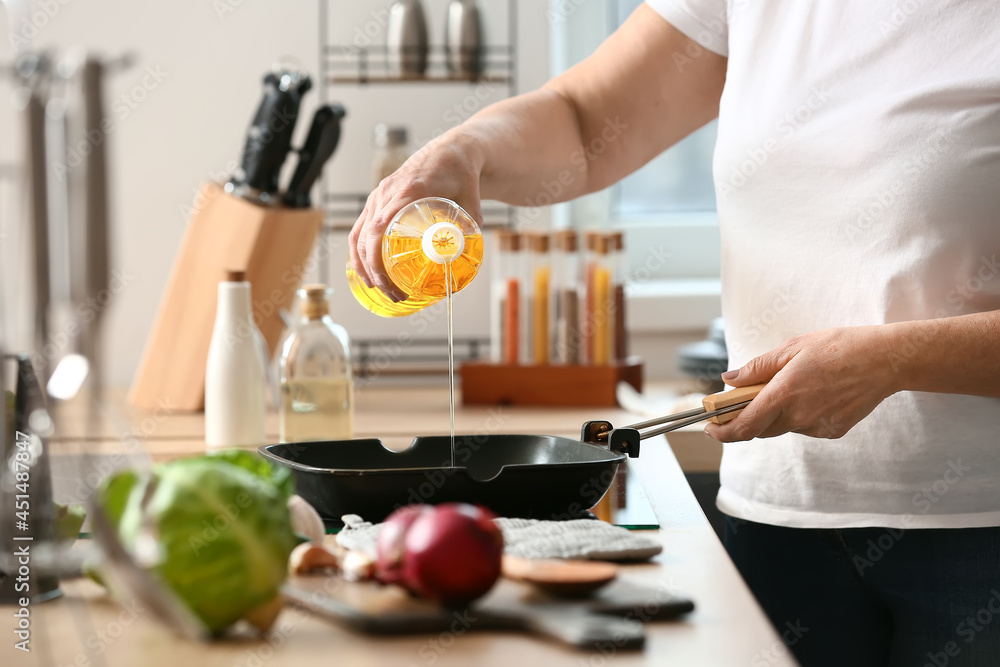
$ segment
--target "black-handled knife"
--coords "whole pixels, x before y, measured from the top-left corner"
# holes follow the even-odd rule
[[[311,87],[311,81],[307,75],[292,71],[282,71],[264,76],[264,95],[248,130],[240,168],[226,189],[241,196],[267,203],[277,194],[280,171],[291,145],[292,137],[302,98]]]
[[[310,206],[310,190],[319,177],[325,164],[337,147],[341,133],[341,120],[347,115],[342,105],[323,105],[315,113],[305,143],[299,151],[298,163],[283,199],[286,206],[297,208],[305,208]]]

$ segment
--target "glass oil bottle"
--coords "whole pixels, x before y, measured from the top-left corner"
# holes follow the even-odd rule
[[[352,370],[348,335],[343,327],[333,322],[329,315],[329,297],[333,292],[323,284],[306,285],[298,291],[301,313],[300,318],[282,345],[279,366],[281,397],[279,421],[281,442],[318,441],[350,439],[353,429],[353,393]]]

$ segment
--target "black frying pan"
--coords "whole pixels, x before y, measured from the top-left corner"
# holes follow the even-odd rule
[[[416,503],[466,502],[484,505],[500,516],[545,519],[564,519],[582,517],[606,494],[625,455],[593,444],[550,435],[498,435],[456,436],[455,467],[451,466],[450,436],[416,437],[408,449],[397,452],[385,448],[379,439],[367,439],[276,444],[261,447],[258,451],[271,462],[291,468],[295,478],[297,493],[314,506],[325,520],[339,520],[343,514],[358,514],[368,521],[379,522],[399,506]]]
[[[370,522],[379,522],[399,506],[421,503],[464,502],[481,504],[501,516],[557,520],[586,516],[608,490],[625,456],[638,457],[640,440],[707,419],[723,422],[734,418],[766,386],[762,384],[730,390],[705,397],[702,407],[615,429],[609,421],[584,422],[580,440],[544,435],[493,435],[457,436],[454,467],[449,436],[416,437],[409,448],[398,452],[388,449],[377,439],[289,443],[264,446],[257,450],[266,458],[293,471],[297,493],[312,505],[328,523],[336,523],[344,514],[357,514]]]

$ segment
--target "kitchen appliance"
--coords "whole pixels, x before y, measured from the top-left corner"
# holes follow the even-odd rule
[[[449,73],[453,76],[474,79],[483,72],[483,33],[480,12],[477,0],[451,0],[447,8],[445,32],[445,45],[446,61]]]
[[[274,444],[258,448],[260,455],[292,470],[298,492],[329,522],[347,514],[360,514],[366,521],[379,522],[399,506],[417,503],[467,502],[485,505],[500,516],[545,519],[581,518],[607,493],[625,456],[638,457],[640,441],[702,420],[727,421],[734,418],[765,385],[755,385],[705,397],[702,408],[644,421],[617,429],[608,421],[585,422],[579,441],[550,435],[455,435],[455,466],[451,466],[451,442],[448,436],[416,437],[408,449],[397,452],[386,449],[379,439],[367,439]]]

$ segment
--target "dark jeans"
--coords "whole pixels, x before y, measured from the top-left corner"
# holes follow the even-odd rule
[[[803,667],[825,666],[958,667],[1000,667],[1000,528],[903,530],[881,528],[803,529],[772,526],[726,517],[725,547],[782,638]]]

